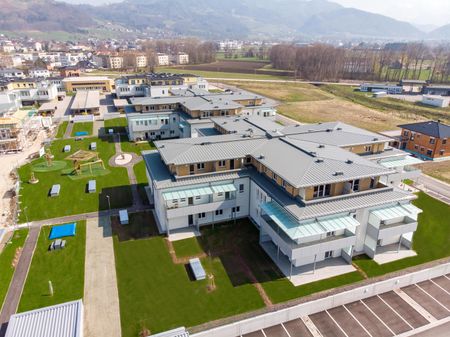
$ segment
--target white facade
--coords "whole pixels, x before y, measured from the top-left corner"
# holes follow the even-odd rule
[[[26,77],[25,73],[21,70],[17,69],[3,69],[1,70],[0,71],[0,77],[11,78],[24,78]]]
[[[148,62],[147,61],[147,57],[144,55],[137,55],[136,58],[136,67],[139,68],[143,68],[147,67]]]
[[[36,78],[46,78],[51,76],[50,71],[47,69],[30,69],[29,72],[29,77]]]
[[[186,53],[178,53],[176,56],[176,63],[180,65],[189,64],[189,55]]]
[[[441,108],[445,108],[449,106],[450,102],[450,98],[446,97],[438,96],[424,95],[421,102],[423,104]]]
[[[30,103],[35,102],[43,102],[56,100],[58,95],[58,90],[56,85],[50,84],[40,84],[35,88],[26,88],[13,90],[16,94],[21,100],[22,104],[26,102]]]
[[[162,53],[158,53],[157,56],[157,62],[159,66],[166,66],[170,64],[169,55]]]
[[[364,83],[360,85],[360,91],[363,92],[374,92],[372,93],[381,92],[385,92],[389,94],[402,94],[403,90],[402,86],[385,84],[368,83]]]
[[[162,113],[134,114],[127,114],[128,126],[128,133],[130,141],[153,140],[175,138],[180,137],[180,118],[178,113],[170,112]]]

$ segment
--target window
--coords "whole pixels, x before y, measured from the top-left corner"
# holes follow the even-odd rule
[[[408,136],[408,131],[405,130],[403,133],[404,136]]]
[[[226,165],[226,161],[225,160],[221,160],[218,162],[218,166],[221,167],[225,167]]]
[[[333,251],[326,251],[325,254],[325,259],[332,258],[333,256]]]
[[[430,138],[429,141],[430,144],[435,144],[435,138]]]
[[[360,180],[358,179],[351,181],[351,184],[352,190],[356,192],[357,191],[359,191],[359,188]]]
[[[273,172],[273,177],[272,177],[274,181],[277,181],[278,176],[274,173]]]
[[[416,144],[414,147],[415,150],[418,150],[419,148],[418,144],[417,146]]]
[[[240,206],[236,206],[238,207],[233,207],[232,209],[232,213],[239,213],[240,211]]]
[[[201,198],[201,196],[196,196],[195,198],[196,200],[200,200]]]
[[[365,152],[371,152],[372,150],[372,146],[370,145],[366,146],[365,147]]]
[[[447,139],[442,139],[442,143],[444,146],[447,142]]]
[[[286,188],[286,183],[283,179],[282,181],[282,187],[285,188]]]
[[[205,168],[205,164],[203,163],[198,163],[197,165],[197,169],[200,170],[206,169]]]
[[[170,130],[170,134],[172,135],[176,133],[175,132],[174,130]]]
[[[181,202],[185,202],[187,200],[185,198],[181,198],[180,201]]]
[[[327,184],[327,185],[314,186],[313,198],[318,198],[328,196],[330,195],[331,188],[331,184]]]
[[[442,157],[444,154],[444,150],[440,150],[439,153]]]
[[[327,237],[335,236],[335,231],[330,231],[332,232],[327,232],[327,236],[326,234]]]
[[[206,215],[203,211],[202,213],[198,213],[198,218],[201,219],[206,217]]]
[[[216,209],[215,214],[216,216],[221,215],[223,214],[223,210],[221,209],[217,210]]]
[[[373,189],[375,187],[376,181],[375,177],[371,177],[370,185],[370,189]]]
[[[244,191],[244,184],[239,184],[239,193],[243,193]]]
[[[433,155],[433,151],[431,150],[427,150],[427,152],[426,152],[428,156],[432,156]]]

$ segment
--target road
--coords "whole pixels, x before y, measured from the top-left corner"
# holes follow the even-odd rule
[[[436,179],[424,174],[421,175],[414,184],[414,188],[415,187],[425,192],[431,196],[446,203],[450,205],[450,185],[446,183]]]

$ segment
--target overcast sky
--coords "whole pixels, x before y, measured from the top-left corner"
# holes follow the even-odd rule
[[[450,0],[329,0],[347,7],[352,7],[367,11],[381,14],[405,21],[418,24],[441,26],[442,25],[450,24]],[[99,4],[106,3],[119,2],[122,0],[62,0],[71,3],[82,3]]]

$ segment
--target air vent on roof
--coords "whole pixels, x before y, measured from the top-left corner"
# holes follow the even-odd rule
[[[378,141],[380,139],[376,138],[373,138],[373,141]]]
[[[310,154],[310,155],[314,157],[318,154],[317,153],[313,151],[312,151],[308,153]]]
[[[325,145],[321,144],[317,147],[320,148],[325,148]]]
[[[300,125],[298,124],[296,124],[295,127],[300,127]]]
[[[354,162],[351,160],[346,160],[347,165],[348,164],[352,164]]]
[[[331,129],[326,129],[326,132],[331,132],[333,130]]]
[[[340,176],[344,175],[344,172],[340,171],[336,171],[334,174],[334,176]]]
[[[225,120],[222,124],[224,125],[228,123],[226,122]]]
[[[265,157],[262,153],[258,158],[259,159],[265,159]]]
[[[220,108],[218,106],[214,106],[215,109]]]
[[[340,127],[336,128],[336,130],[343,130],[341,129],[343,128]]]
[[[322,159],[316,159],[315,162],[318,163],[322,163],[325,161]]]
[[[161,147],[159,148],[164,148],[166,146],[163,144],[159,146]]]
[[[203,142],[199,145],[203,145],[201,146],[206,145],[211,145],[211,142]]]

